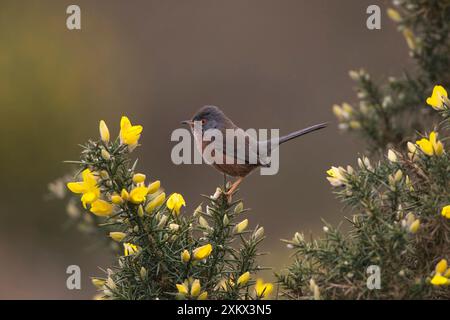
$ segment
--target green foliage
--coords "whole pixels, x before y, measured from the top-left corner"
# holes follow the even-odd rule
[[[414,138],[417,132],[423,132],[438,118],[431,108],[423,108],[424,98],[432,89],[434,85],[438,83],[448,88],[450,84],[450,42],[449,38],[450,24],[450,0],[402,0],[397,2],[398,28],[403,34],[410,49],[410,54],[418,66],[412,70],[405,70],[400,78],[390,76],[388,82],[380,84],[376,83],[368,73],[362,69],[358,71],[350,71],[350,76],[356,83],[356,89],[359,100],[357,107],[353,107],[348,104],[334,106],[334,111],[340,122],[340,127],[345,130],[349,130],[361,135],[372,152],[382,152],[388,147],[398,147],[408,139]]]
[[[97,278],[92,281],[100,288],[100,299],[205,299],[256,299],[253,280],[237,283],[240,276],[248,271],[254,277],[258,271],[265,268],[256,265],[256,259],[260,254],[257,249],[264,237],[262,227],[257,227],[253,230],[247,230],[248,219],[240,221],[248,212],[240,201],[230,202],[225,193],[228,187],[218,188],[213,196],[205,196],[207,205],[204,211],[200,205],[191,216],[177,209],[172,203],[177,200],[181,207],[184,203],[184,198],[171,196],[165,201],[165,195],[159,187],[159,182],[145,186],[143,182],[137,182],[135,178],[137,162],[131,163],[130,156],[131,148],[117,140],[113,143],[102,141],[90,141],[84,145],[80,161],[70,161],[80,166],[80,172],[89,169],[97,178],[97,186],[100,190],[100,199],[108,203],[113,202],[112,209],[101,215],[93,209],[96,202],[91,203],[91,212],[96,213],[96,219],[101,219],[100,227],[107,227],[108,231],[119,232],[123,235],[124,254],[119,254],[117,265],[107,269],[104,280]],[[133,192],[139,188],[145,188],[145,197],[142,201],[133,199]],[[210,252],[203,246],[212,246]],[[198,255],[199,250],[207,253]]]
[[[381,155],[381,160],[358,159],[358,169],[334,167],[328,172],[328,179],[336,191],[337,198],[350,210],[352,217],[348,219],[348,231],[344,232],[329,225],[324,226],[325,235],[321,238],[309,241],[300,233],[296,233],[292,240],[285,240],[294,251],[294,261],[284,273],[276,274],[284,289],[284,296],[291,299],[450,299],[450,287],[437,283],[437,277],[446,273],[446,263],[443,271],[435,267],[440,260],[450,258],[450,222],[443,209],[450,204],[450,157],[440,141],[433,137],[434,133],[416,142],[418,131],[430,131],[433,122],[436,128],[441,127],[439,139],[444,142],[448,137],[449,101],[445,96],[439,97],[445,104],[437,111],[425,104],[435,85],[450,85],[450,45],[449,37],[450,23],[450,1],[403,0],[394,2],[398,5],[398,12],[390,11],[390,16],[397,20],[411,50],[411,56],[416,60],[418,68],[410,74],[406,72],[401,79],[390,78],[388,84],[376,85],[365,71],[353,71],[349,74],[358,84],[359,108],[355,109],[347,104],[334,107],[334,112],[338,118],[341,128],[351,130],[359,134],[365,139],[373,157]],[[372,265],[380,266],[381,288],[372,290],[367,287],[367,268]],[[448,272],[442,281],[449,284]],[[440,114],[445,120],[438,124]]]

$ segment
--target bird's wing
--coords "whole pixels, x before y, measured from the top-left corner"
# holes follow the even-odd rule
[[[217,144],[217,152],[223,153],[226,158],[230,161],[232,161],[236,164],[247,164],[264,165],[265,163],[261,161],[260,157],[258,155],[258,143],[255,137],[253,137],[247,133],[242,129],[235,129],[232,136],[225,135],[222,144]]]

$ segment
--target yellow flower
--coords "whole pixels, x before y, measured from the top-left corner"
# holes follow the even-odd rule
[[[330,183],[332,186],[336,187],[344,185],[347,183],[347,178],[345,177],[347,173],[345,169],[341,167],[336,167],[332,166],[327,172],[328,176],[327,179]]]
[[[440,156],[442,155],[444,151],[442,142],[438,140],[437,139],[437,133],[433,131],[429,134],[429,139],[423,138],[420,140],[416,141],[416,143],[420,148],[426,155],[431,156],[435,155]]]
[[[257,279],[255,286],[255,289],[257,297],[261,299],[267,298],[271,293],[273,290],[273,284],[269,283],[263,283],[265,282],[261,279]]]
[[[117,194],[115,194],[111,196],[111,200],[113,204],[119,205],[123,204],[124,201],[122,197]]]
[[[197,279],[195,279],[192,284],[191,287],[191,296],[194,297],[198,296],[200,294],[201,288],[200,281]]]
[[[387,11],[388,17],[395,22],[400,22],[402,19],[401,14],[400,16],[399,12],[394,9],[390,8],[388,8]]]
[[[158,180],[156,181],[152,182],[154,183],[149,184],[148,189],[148,194],[152,194],[159,190],[160,186],[160,181]]]
[[[125,256],[133,255],[134,254],[138,252],[139,250],[137,246],[131,243],[125,243],[123,244],[124,248],[124,252]]]
[[[133,175],[132,179],[135,184],[143,183],[145,181],[146,177],[146,175],[144,174],[138,173]]]
[[[446,272],[448,265],[446,260],[444,259],[442,259],[436,266],[435,270],[437,274],[444,274]]]
[[[450,219],[450,205],[446,205],[448,206],[443,207],[441,213],[442,216],[448,219]]]
[[[126,237],[126,233],[120,232],[110,232],[109,235],[112,239],[118,242],[120,242]]]
[[[440,86],[441,85],[436,85],[433,90],[431,97],[427,97],[426,103],[432,107],[436,110],[443,110],[444,108],[444,101],[448,100],[448,96],[447,92],[444,87]]]
[[[181,260],[185,263],[189,262],[191,257],[189,252],[188,250],[184,250],[181,254]]]
[[[436,286],[446,285],[450,284],[450,280],[443,276],[439,274],[437,274],[432,278],[431,283],[432,284]]]
[[[250,271],[249,273],[248,271],[244,273],[238,278],[237,283],[238,286],[242,286],[246,285],[250,278]]]
[[[144,128],[140,125],[133,126],[130,121],[125,115],[121,119],[120,126],[121,130],[120,131],[120,140],[122,144],[125,144],[133,147],[137,145],[141,133],[143,129]]]
[[[148,190],[147,187],[143,186],[139,186],[141,187],[137,187],[131,190],[130,195],[129,201],[135,204],[139,204],[145,201]]]
[[[104,200],[99,199],[95,201],[91,204],[91,206],[90,211],[95,215],[104,217],[109,216],[113,213],[113,205],[108,202]]]
[[[198,260],[202,260],[205,259],[211,254],[212,250],[213,249],[211,244],[207,244],[205,245],[197,248],[193,251],[193,255],[194,259]]]
[[[107,144],[110,140],[110,135],[109,130],[104,120],[101,120],[99,124],[99,128],[100,136],[102,141]]]
[[[149,202],[145,209],[145,210],[147,213],[151,213],[155,208],[159,207],[164,203],[165,199],[165,194],[164,192],[160,194],[159,195]]]
[[[106,281],[102,279],[94,278],[92,278],[91,281],[94,286],[100,289],[101,288],[103,287]]]
[[[84,207],[86,208],[86,205],[92,203],[98,199],[100,195],[100,190],[97,184],[96,178],[93,174],[89,169],[85,169],[82,173],[82,177],[83,181],[81,182],[69,182],[67,185],[68,189],[74,193],[83,194],[81,198]]]
[[[181,207],[186,205],[185,201],[182,195],[177,193],[174,193],[168,198],[167,203],[167,208],[173,212],[174,213],[178,215],[180,212]]]
[[[186,282],[182,284],[176,284],[177,290],[178,288],[178,293],[184,295],[188,295],[188,287]]]
[[[242,233],[247,228],[248,224],[248,219],[246,219],[237,224],[234,228],[234,233]]]

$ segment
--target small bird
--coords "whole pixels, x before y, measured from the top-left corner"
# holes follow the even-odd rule
[[[238,178],[226,193],[230,201],[233,194],[246,176],[247,176],[254,170],[259,167],[266,167],[270,165],[265,158],[259,151],[262,146],[266,147],[269,151],[264,155],[270,155],[271,151],[270,149],[274,142],[279,145],[296,138],[312,132],[326,127],[328,123],[323,123],[311,126],[301,130],[295,131],[287,135],[277,138],[277,141],[270,140],[264,141],[254,141],[255,138],[247,134],[237,126],[216,106],[207,105],[203,107],[195,114],[191,120],[182,121],[181,123],[189,125],[194,136],[196,147],[203,156],[203,150],[211,143],[215,143],[214,150],[223,153],[223,160],[219,163],[215,162],[209,163],[216,169],[226,175]],[[226,147],[226,140],[218,143],[213,139],[206,141],[203,138],[204,133],[210,129],[220,130],[225,139],[227,129],[232,129],[239,135],[245,135],[241,141],[245,141],[245,146],[240,146],[249,150],[242,159],[242,154],[238,152],[239,148],[238,144],[234,143],[234,150],[229,151]],[[196,122],[201,123],[201,132],[193,129]],[[249,145],[256,142],[257,147],[257,151],[252,150]],[[251,157],[251,152],[256,152],[253,156],[256,161],[250,161]]]

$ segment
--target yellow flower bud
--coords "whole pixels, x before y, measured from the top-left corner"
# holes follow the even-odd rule
[[[396,9],[389,8],[387,9],[387,13],[389,17],[389,18],[395,22],[399,22],[402,21],[402,18],[398,11],[394,10]]]
[[[223,218],[223,225],[226,226],[229,224],[229,220],[228,215],[225,214]]]
[[[126,189],[122,189],[121,194],[121,196],[124,201],[128,201],[129,199],[129,194],[127,190]]]
[[[246,219],[242,221],[236,225],[234,229],[234,233],[242,233],[247,228],[248,224],[248,219]]]
[[[153,194],[159,190],[160,186],[160,181],[158,180],[154,182],[150,184],[149,183],[148,190],[148,194]]]
[[[355,130],[360,129],[361,127],[361,123],[359,121],[353,120],[352,122],[351,120],[349,124],[350,128],[351,128]]]
[[[259,240],[262,236],[263,238],[264,233],[264,229],[265,228],[261,227],[259,228],[254,232],[253,237],[255,240]]]
[[[212,250],[213,249],[211,244],[206,244],[206,245],[196,248],[193,252],[193,256],[195,260],[201,260],[205,259],[211,254]]]
[[[234,210],[234,213],[237,214],[241,213],[243,211],[244,207],[244,206],[242,202],[239,202],[236,206]]]
[[[248,271],[244,273],[238,278],[237,283],[238,286],[242,286],[246,285],[250,278],[250,271],[249,273]]]
[[[108,143],[110,139],[110,135],[109,130],[104,120],[101,120],[99,124],[99,128],[100,136],[102,141],[107,144]]]
[[[151,201],[148,204],[145,209],[146,212],[148,213],[152,213],[154,209],[159,207],[164,203],[165,199],[165,194],[164,192],[160,194]]]
[[[184,250],[181,254],[181,260],[185,263],[189,262],[191,257],[189,252],[188,250]]]
[[[142,280],[145,280],[146,279],[148,274],[147,270],[143,267],[141,267],[140,272],[140,276]]]
[[[415,50],[417,46],[417,43],[414,35],[411,29],[407,28],[406,27],[403,31],[403,34],[406,40],[407,44],[410,49],[411,50]]]
[[[192,297],[196,297],[200,294],[201,288],[200,282],[197,278],[196,280],[194,280],[191,286],[191,295]]]
[[[412,233],[416,233],[420,227],[420,221],[421,220],[417,219],[410,225],[409,230]]]
[[[137,213],[138,211],[138,216],[142,218],[143,216],[144,218],[144,209],[142,205],[139,205],[138,209]]]
[[[111,200],[113,204],[120,205],[124,202],[123,201],[122,197],[116,194],[115,194],[111,196]]]
[[[102,170],[101,172],[100,170],[100,177],[104,180],[105,180],[109,179],[109,175],[107,171],[106,170]]]
[[[102,148],[101,151],[101,155],[103,159],[107,161],[110,160],[111,157],[109,152],[105,149]]]
[[[407,143],[407,147],[409,151],[409,152],[414,153],[415,153],[417,149],[416,145],[411,142],[409,142]]]
[[[126,237],[126,233],[120,232],[110,232],[109,235],[112,239],[118,242],[120,242]]]
[[[186,295],[188,295],[188,288],[186,284],[176,284],[177,289],[179,294]]]
[[[446,271],[448,266],[447,261],[446,259],[442,259],[436,266],[436,268],[435,270],[437,274],[444,274]]]
[[[194,211],[193,216],[195,217],[199,216],[202,210],[202,206],[200,204]]]
[[[132,179],[135,184],[143,183],[145,181],[146,177],[146,175],[144,174],[138,173],[133,175]]]
[[[159,228],[161,228],[165,226],[167,222],[168,219],[167,216],[163,215],[160,220],[157,226]]]
[[[314,300],[320,300],[320,290],[318,285],[317,284],[314,288],[313,295],[314,293]]]
[[[208,296],[208,293],[206,291],[202,292],[198,297],[197,300],[206,300]]]
[[[200,226],[206,229],[209,229],[210,227],[208,221],[202,216],[199,217],[199,222]]]
[[[105,285],[106,280],[96,278],[92,278],[91,281],[94,286],[100,289]]]
[[[389,149],[388,154],[388,160],[393,163],[397,162],[398,160],[396,153],[391,149]]]

